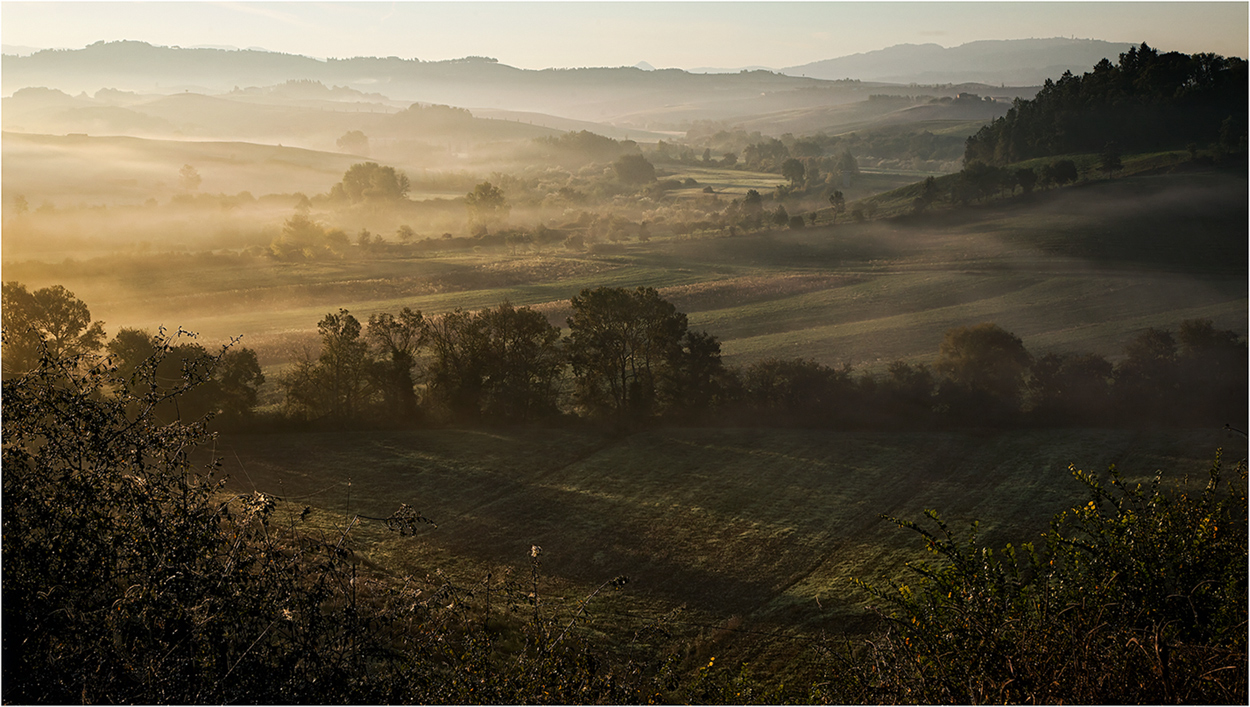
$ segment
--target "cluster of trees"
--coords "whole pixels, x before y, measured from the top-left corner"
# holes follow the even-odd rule
[[[374,162],[366,162],[353,165],[349,168],[340,182],[332,187],[330,194],[331,201],[345,201],[354,204],[365,202],[396,202],[406,199],[410,186],[409,178],[401,171],[389,166],[384,166]]]
[[[389,116],[386,124],[388,128],[400,134],[424,131],[443,131],[462,127],[471,123],[475,119],[469,109],[439,104],[426,104],[414,103],[404,110]]]
[[[475,231],[482,232],[505,222],[511,209],[502,190],[488,181],[476,185],[473,191],[466,194],[465,201],[466,208],[469,214],[470,223]]]
[[[638,144],[631,140],[620,141],[583,130],[555,136],[535,138],[534,142],[541,156],[562,164],[579,165],[590,163],[608,163],[626,154],[637,154],[639,149]]]
[[[345,309],[328,315],[318,325],[322,345],[316,357],[307,352],[282,380],[288,414],[297,418],[347,420],[373,415],[411,419],[420,411],[434,419],[462,422],[543,420],[559,416],[567,397],[574,408],[594,417],[637,420],[672,411],[695,409],[710,403],[712,387],[720,374],[719,344],[709,335],[688,330],[685,316],[651,289],[596,288],[574,297],[567,338],[538,311],[505,303],[472,313],[459,310],[432,318],[406,308],[395,314],[373,314],[365,327]],[[565,371],[572,368],[572,390],[567,396]],[[424,391],[419,410],[416,387]]]
[[[88,306],[59,284],[31,292],[21,283],[6,281],[3,285],[3,378],[15,379],[36,370],[48,362],[104,356],[103,363],[109,377],[107,388],[112,397],[146,402],[154,419],[166,422],[180,420],[194,421],[214,415],[227,424],[236,424],[251,417],[264,379],[255,351],[229,343],[214,353],[184,333],[148,332],[124,327],[107,343],[102,322],[92,320]],[[188,381],[194,385],[181,389]]]
[[[1246,346],[1233,331],[1216,329],[1208,319],[1183,321],[1178,333],[1150,328],[1128,343],[1118,364],[1094,353],[1048,353],[1034,358],[1018,337],[991,323],[948,330],[932,366],[895,361],[884,375],[857,374],[850,366],[832,367],[807,359],[767,359],[739,369],[724,366],[716,337],[689,328],[686,316],[648,287],[631,290],[601,287],[575,295],[565,337],[540,312],[506,303],[474,313],[458,311],[432,318],[413,311],[371,316],[366,328],[344,310],[321,321],[322,348],[315,358],[308,353],[284,381],[288,413],[302,419],[408,416],[424,411],[431,419],[463,422],[548,420],[571,414],[623,423],[659,420],[850,428],[982,425],[1244,425],[1246,402]]]
[[[685,146],[662,143],[656,147],[656,158],[662,161],[689,164],[712,163],[728,167],[739,166],[777,172],[781,163],[788,158],[819,158],[838,157],[849,150],[861,162],[882,167],[943,169],[943,165],[958,161],[964,154],[966,137],[958,134],[940,134],[899,126],[884,126],[832,136],[824,133],[797,137],[789,133],[770,139],[757,131],[749,132],[711,121],[697,121],[687,132]],[[927,97],[871,96],[870,100],[898,101],[901,106],[913,104]]]
[[[534,420],[555,412],[558,374],[564,363],[557,349],[559,331],[532,309],[505,305],[472,313],[457,311],[432,319],[406,308],[395,315],[384,313],[371,316],[365,327],[345,309],[326,316],[318,325],[322,347],[315,358],[306,353],[281,380],[288,414],[296,418],[347,421],[373,413],[396,419],[412,419],[418,414],[417,383],[418,361],[426,361],[420,380],[425,391],[424,409],[427,414],[469,423],[484,420]]]
[[[347,254],[351,244],[348,235],[341,229],[329,228],[311,218],[306,210],[301,210],[285,221],[280,234],[270,243],[268,254],[275,259],[283,261],[316,260],[326,258],[340,258]]]
[[[810,150],[802,149],[806,143],[797,140],[792,148],[776,138],[750,145],[742,152],[742,165],[749,169],[779,173],[788,180],[793,188],[833,186],[848,186],[859,173],[859,163],[848,148],[832,154],[824,154],[823,148],[816,146]]]
[[[1213,144],[1227,151],[1244,150],[1247,127],[1247,61],[1210,54],[1160,53],[1144,43],[1121,55],[1116,65],[1105,59],[1079,78],[1067,71],[1056,83],[1048,79],[1034,100],[1017,100],[1007,114],[984,127],[966,141],[965,163],[1005,164],[1038,157],[1063,154],[1097,152],[1110,142],[1117,142],[1126,151],[1143,151],[1182,147],[1190,143]]]
[[[969,162],[958,174],[951,186],[950,201],[965,204],[974,199],[985,200],[1005,192],[1013,194],[1018,187],[1023,194],[1029,194],[1037,187],[1048,188],[1076,182],[1079,177],[1079,169],[1071,159],[1063,159],[1041,165],[1036,171],[1031,167],[1014,169],[978,161]],[[925,182],[926,192],[923,196],[926,206],[935,199],[929,185],[934,184],[933,177]],[[1118,155],[1114,163],[1118,165]]]
[[[320,350],[303,354],[279,381],[287,417],[303,420],[484,423],[549,421],[571,415],[625,424],[665,421],[855,428],[961,425],[1244,426],[1247,406],[1247,346],[1234,331],[1217,329],[1210,320],[1184,320],[1176,332],[1149,328],[1127,343],[1118,363],[1094,353],[1029,353],[1020,338],[989,322],[947,331],[932,366],[895,361],[883,375],[858,374],[848,365],[832,367],[807,359],[766,359],[740,369],[724,366],[717,337],[690,328],[686,316],[651,288],[628,289],[599,287],[573,296],[565,335],[540,312],[506,303],[472,313],[459,310],[430,318],[410,309],[371,315],[364,325],[346,310],[327,314],[318,325]],[[196,419],[212,414],[233,423],[250,417],[265,379],[255,354],[245,347],[225,346],[218,354],[180,337],[123,328],[107,343],[101,322],[92,322],[87,306],[59,285],[29,293],[21,283],[4,283],[4,375],[10,378],[34,369],[43,358],[102,353],[130,394],[141,395],[142,362],[164,350],[163,368],[151,372],[157,380],[175,380],[193,372],[199,384],[178,408],[157,411],[169,419]]]
[[[1216,329],[1208,319],[1183,321],[1178,336],[1166,330],[1148,329],[1126,344],[1123,359],[1114,364],[1094,353],[1047,353],[1035,358],[1017,336],[989,323],[951,329],[944,337],[933,366],[893,362],[884,377],[856,376],[849,367],[833,368],[811,361],[769,360],[752,365],[741,373],[743,413],[768,412],[764,418],[776,424],[849,427],[957,425],[1112,426],[1197,426],[1244,425],[1247,405],[1246,346],[1233,331]]]

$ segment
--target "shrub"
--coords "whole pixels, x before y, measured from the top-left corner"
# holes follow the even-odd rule
[[[886,634],[871,643],[857,667],[866,699],[872,701],[984,703],[989,702],[1169,703],[1184,702],[1245,703],[1247,697],[1246,612],[1247,585],[1246,464],[1240,462],[1233,482],[1224,481],[1218,454],[1203,490],[1193,494],[1183,483],[1165,491],[1160,474],[1148,485],[1129,486],[1112,466],[1109,486],[1096,476],[1073,470],[1074,476],[1090,490],[1090,502],[1056,516],[1039,549],[1030,544],[996,553],[978,544],[975,523],[967,542],[958,541],[935,511],[925,512],[935,531],[905,519],[894,522],[919,533],[941,564],[913,566],[920,575],[918,586],[868,587],[881,604]]]
[[[459,587],[445,579],[396,581],[373,573],[354,557],[348,539],[362,515],[318,535],[300,530],[313,509],[298,513],[267,494],[227,495],[215,463],[194,450],[209,438],[204,421],[160,423],[152,411],[193,389],[200,379],[191,372],[178,384],[122,385],[115,368],[85,354],[62,359],[44,348],[37,368],[3,386],[3,607],[5,677],[2,698],[5,703],[336,703],[637,702],[645,681],[639,669],[609,665],[574,630],[585,618],[588,597],[570,619],[540,605],[537,547],[528,579]],[[371,518],[406,536],[430,522],[403,504],[390,518]],[[164,340],[136,375],[153,377],[176,344]],[[510,616],[499,607],[531,612],[533,621]],[[601,590],[625,584],[620,578],[605,583]]]

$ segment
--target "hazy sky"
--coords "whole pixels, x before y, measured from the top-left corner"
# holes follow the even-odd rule
[[[1249,3],[1133,2],[952,3],[938,2],[704,2],[562,3],[486,2],[427,3],[423,2],[9,2],[0,2],[0,38],[5,44],[46,48],[80,48],[95,41],[133,39],[162,45],[255,47],[316,57],[389,56],[437,60],[482,54],[521,68],[633,65],[643,60],[659,68],[770,66],[780,68],[908,43],[935,43],[949,47],[976,40],[1067,36],[1149,44],[1159,49],[1247,56]]]

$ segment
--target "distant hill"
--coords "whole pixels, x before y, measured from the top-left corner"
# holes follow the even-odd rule
[[[254,86],[278,85],[290,81],[318,81],[327,86],[340,86],[367,93],[382,93],[396,101],[455,105],[470,108],[544,113],[583,121],[615,122],[623,115],[677,106],[698,105],[706,107],[697,117],[720,119],[732,117],[734,103],[764,96],[786,96],[800,89],[831,85],[825,82],[762,71],[704,75],[674,69],[644,70],[634,67],[530,70],[517,69],[483,57],[431,62],[393,58],[312,59],[308,57],[259,51],[160,47],[140,42],[98,42],[80,50],[40,51],[28,56],[6,56],[0,68],[6,93],[30,87],[48,87],[75,94],[109,88],[146,93],[222,93]]]
[[[970,82],[1013,85],[1038,85],[1048,78],[1057,80],[1066,70],[1078,75],[1104,58],[1114,61],[1134,45],[1089,39],[1050,38],[1045,39],[991,40],[973,42],[950,48],[934,44],[903,44],[876,51],[862,53],[780,69],[786,75],[835,80],[844,78],[894,83],[936,84]]]
[[[864,102],[873,94],[952,97],[965,91],[1002,100],[1033,96],[1045,77],[1086,70],[1104,56],[1116,57],[1130,46],[1090,40],[1051,39],[974,42],[948,50],[936,45],[908,45],[787,69],[785,74],[766,70],[740,70],[735,73],[696,73],[673,69],[651,69],[645,62],[633,67],[524,70],[482,56],[445,61],[366,57],[326,59],[246,49],[160,47],[136,41],[99,42],[78,50],[40,50],[28,56],[6,55],[0,67],[5,93],[45,86],[85,100],[108,88],[116,94],[107,104],[124,110],[97,111],[98,106],[59,105],[33,117],[17,105],[6,106],[5,129],[32,132],[75,132],[140,135],[124,126],[141,124],[144,136],[276,140],[286,121],[316,133],[316,139],[295,144],[328,150],[345,129],[361,129],[372,136],[370,112],[392,113],[416,102],[466,107],[476,116],[493,115],[519,121],[491,127],[504,139],[541,133],[518,126],[579,130],[588,123],[615,126],[619,131],[594,131],[644,140],[686,131],[696,121],[757,122],[767,134],[767,117],[780,114],[849,113],[841,107]],[[232,101],[236,106],[189,98],[177,108],[197,102],[206,112],[201,115],[145,106],[116,92],[145,97],[197,94]],[[796,122],[830,130],[843,121],[815,117]],[[304,117],[292,117],[277,109],[261,110],[260,104],[306,109]],[[985,106],[975,117],[988,120],[1002,113]],[[876,107],[862,106],[854,112],[876,114]],[[89,107],[91,111],[72,117],[72,109]],[[133,112],[166,121],[164,127]],[[248,112],[238,106],[241,102],[258,104]],[[308,116],[307,108],[327,114]]]
[[[403,143],[442,146],[530,140],[559,133],[556,129],[517,120],[479,119],[467,111],[432,111],[413,106],[402,109],[378,94],[363,94],[348,88],[327,89],[323,84],[283,84],[213,96],[195,92],[143,96],[103,88],[93,96],[72,96],[55,89],[25,88],[2,100],[4,130],[27,133],[108,135],[166,139],[237,140],[336,151],[336,140],[352,129],[363,131],[380,147],[393,151]]]

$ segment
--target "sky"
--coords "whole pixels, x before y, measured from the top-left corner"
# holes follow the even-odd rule
[[[520,68],[631,66],[644,61],[657,68],[781,68],[909,43],[934,43],[949,47],[976,40],[1069,37],[1149,44],[1164,51],[1207,52],[1247,57],[1250,2],[628,2],[138,2],[18,2],[0,1],[0,39],[5,45],[76,49],[98,41],[137,40],[159,45],[257,48],[316,57],[390,56],[434,60],[486,55]]]

